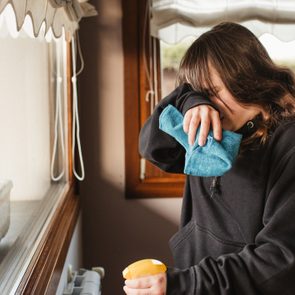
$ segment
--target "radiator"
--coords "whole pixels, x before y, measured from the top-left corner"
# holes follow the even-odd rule
[[[71,275],[71,279],[68,283],[63,293],[63,295],[101,295],[101,280],[104,276],[104,270],[101,266],[96,268],[91,269],[93,270],[80,269],[79,271],[72,271]]]

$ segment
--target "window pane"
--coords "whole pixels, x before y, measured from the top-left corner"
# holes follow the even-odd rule
[[[56,204],[67,182],[67,113],[66,45],[63,39],[53,41],[49,43],[43,38],[31,38],[23,30],[15,39],[2,24],[0,28],[0,87],[1,91],[0,102],[0,217],[0,293],[5,294],[11,287],[32,254],[36,241],[40,238],[39,234],[49,215]],[[52,158],[54,158],[53,175],[58,176],[61,172],[61,176],[57,181],[53,181],[51,173]],[[56,122],[56,113],[61,114]]]
[[[179,67],[180,62],[187,49],[194,41],[194,37],[189,37],[184,39],[180,42],[176,44],[170,44],[163,42],[165,41],[160,41],[161,68],[162,86],[162,97],[166,96],[175,88],[177,72]]]
[[[290,42],[285,42],[281,41],[274,36],[270,34],[265,34],[259,38],[263,45],[264,45],[270,56],[277,64],[283,65],[288,67],[292,69],[291,70],[295,71],[295,40]]]

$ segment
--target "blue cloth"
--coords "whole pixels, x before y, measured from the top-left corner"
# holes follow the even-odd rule
[[[213,138],[213,131],[209,132],[205,146],[198,146],[199,129],[198,129],[195,142],[191,147],[188,142],[188,136],[183,129],[183,115],[174,107],[172,105],[168,105],[162,112],[159,119],[159,127],[160,129],[176,139],[186,150],[184,173],[187,174],[206,177],[213,176],[220,176],[231,169],[232,165],[238,154],[239,149],[242,137],[242,135],[231,131],[222,130],[222,140],[220,143]]]

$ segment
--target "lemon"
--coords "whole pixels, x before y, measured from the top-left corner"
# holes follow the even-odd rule
[[[124,269],[122,273],[124,278],[127,279],[133,279],[144,276],[153,275],[166,272],[167,268],[161,261],[154,259],[144,259],[135,262],[131,264]]]

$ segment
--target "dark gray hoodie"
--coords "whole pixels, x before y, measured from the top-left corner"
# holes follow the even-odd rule
[[[170,239],[170,246],[176,266],[167,270],[167,295],[177,294],[200,295],[232,294],[237,295],[276,294],[295,294],[295,121],[280,123],[265,145],[249,151],[238,157],[231,170],[220,178],[187,176],[184,194],[180,230]],[[196,105],[205,104],[213,106],[211,102],[199,93],[193,91],[187,83],[175,89],[172,93],[160,102],[141,130],[139,148],[141,155],[164,171],[183,174],[185,150],[177,141],[159,129],[159,115],[168,104],[172,104],[184,114],[187,110]],[[240,131],[245,136],[252,132],[245,125]]]

